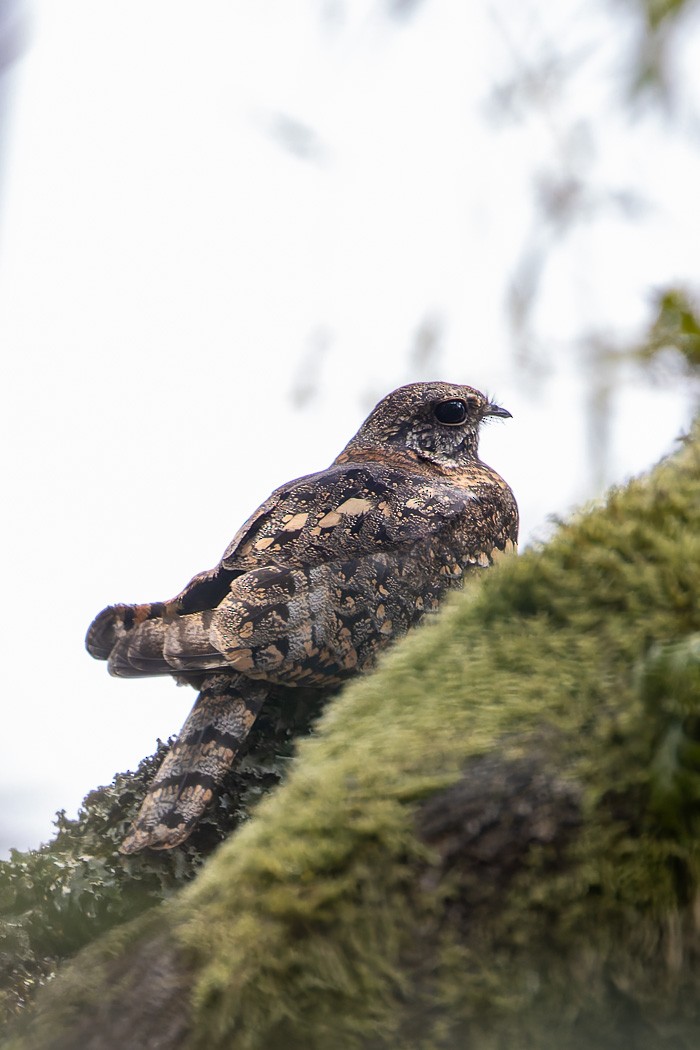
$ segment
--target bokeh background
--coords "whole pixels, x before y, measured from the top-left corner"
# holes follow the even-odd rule
[[[0,0],[0,349],[2,353],[2,714],[0,720],[0,849],[29,848],[48,838],[57,808],[74,815],[85,792],[135,763],[181,725],[194,697],[168,680],[115,681],[83,651],[84,629],[108,602],[168,599],[196,572],[215,563],[239,524],[277,484],[327,465],[377,400],[402,382],[438,378],[470,383],[497,397],[514,415],[484,432],[481,454],[511,482],[521,504],[524,544],[546,539],[552,521],[670,452],[697,407],[698,387],[688,362],[698,354],[697,298],[700,233],[700,6],[696,0],[490,0],[468,5],[445,0],[212,0],[196,5],[182,0]]]

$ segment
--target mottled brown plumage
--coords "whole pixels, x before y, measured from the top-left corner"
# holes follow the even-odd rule
[[[509,485],[478,458],[478,429],[484,417],[510,415],[473,388],[442,383],[423,383],[404,386],[383,399],[329,469],[293,481],[277,489],[240,529],[216,569],[199,574],[171,601],[137,606],[113,605],[98,615],[88,631],[86,646],[93,657],[107,660],[110,673],[122,677],[171,674],[201,689],[194,708],[154,781],[121,851],[129,854],[145,847],[169,848],[184,840],[213,796],[247,734],[272,685],[330,687],[372,666],[378,653],[436,607],[447,590],[461,585],[465,572],[490,566],[495,556],[516,546],[518,510]]]

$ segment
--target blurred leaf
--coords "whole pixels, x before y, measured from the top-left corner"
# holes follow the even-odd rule
[[[429,313],[421,321],[414,335],[413,341],[409,351],[409,360],[411,371],[424,377],[429,372],[439,375],[440,363],[444,348],[445,323],[443,318],[437,313]]]
[[[670,109],[673,93],[678,86],[674,80],[672,47],[675,39],[683,24],[698,8],[698,0],[626,0],[625,4],[638,22],[637,40],[632,58],[630,82],[630,95],[632,101],[645,94]]]
[[[320,164],[326,160],[329,154],[328,148],[314,129],[302,121],[283,112],[272,115],[268,125],[269,134],[280,146],[299,159],[305,161]]]
[[[321,369],[327,358],[333,344],[333,333],[326,327],[320,324],[307,337],[305,349],[300,359],[293,378],[290,394],[293,405],[298,409],[304,409],[317,398],[321,388]]]
[[[670,287],[655,292],[653,299],[654,317],[638,348],[631,354],[640,362],[651,363],[670,350],[675,351],[685,372],[692,375],[700,375],[700,307],[688,289]]]

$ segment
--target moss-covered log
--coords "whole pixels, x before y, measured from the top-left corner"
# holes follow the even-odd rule
[[[700,1038],[700,428],[672,459],[559,530],[544,548],[505,562],[387,656],[377,674],[357,682],[325,711],[315,736],[302,742],[290,776],[177,896],[87,947],[45,991],[4,1045],[15,1050],[207,1047],[211,1050],[366,1048],[616,1048],[697,1048]]]

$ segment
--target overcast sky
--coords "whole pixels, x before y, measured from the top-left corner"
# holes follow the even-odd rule
[[[439,378],[469,383],[493,393],[514,417],[485,431],[481,453],[512,485],[521,504],[524,540],[546,534],[547,519],[596,494],[585,442],[589,377],[573,347],[579,334],[593,330],[621,339],[640,331],[648,315],[648,289],[667,281],[697,279],[699,153],[686,136],[643,114],[631,128],[616,111],[621,37],[611,37],[609,7],[581,2],[472,5],[426,0],[401,20],[388,16],[389,4],[211,0],[196,7],[182,0],[40,2],[33,3],[28,47],[3,82],[10,104],[4,116],[0,211],[0,341],[6,378],[2,388],[4,697],[0,751],[0,846],[26,848],[48,837],[56,808],[74,814],[84,793],[135,763],[181,725],[195,695],[168,680],[116,681],[82,649],[86,625],[106,603],[169,599],[194,573],[215,563],[239,525],[276,484],[327,465],[354,432],[377,399],[402,382]],[[575,229],[549,256],[534,321],[550,355],[526,371],[515,355],[504,304],[507,281],[533,231],[533,177],[553,165],[570,130],[588,121],[597,132],[586,170],[594,185],[635,192],[650,204],[634,223],[605,207]],[[624,480],[668,451],[692,414],[691,390],[649,383],[627,369],[613,398],[607,481]],[[581,62],[571,90],[548,98],[519,124],[496,119],[491,92],[546,39]],[[697,25],[677,57],[680,78],[699,77],[689,58]],[[435,335],[434,349],[421,359],[414,341],[421,324]]]

